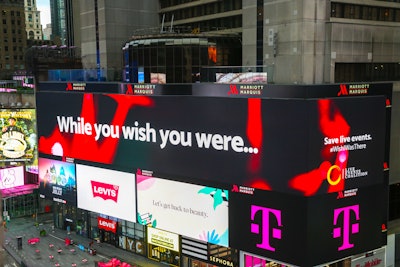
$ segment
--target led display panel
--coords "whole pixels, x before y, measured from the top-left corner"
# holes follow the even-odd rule
[[[200,179],[309,196],[339,191],[344,189],[381,183],[383,179],[382,171],[385,134],[385,98],[380,96],[352,98],[310,100],[298,99],[265,99],[223,98],[179,96],[157,97],[110,94],[83,94],[37,93],[40,152],[46,154],[56,153],[61,156],[130,168],[134,167],[172,174],[188,177],[202,177]],[[44,102],[49,98],[60,99],[59,104],[49,110]]]
[[[173,181],[159,178],[144,174],[140,170],[137,174],[137,192],[138,216],[137,221],[142,224],[166,230],[196,239],[223,246],[228,246],[229,242],[228,237],[228,190],[201,185],[197,185]]]
[[[6,189],[24,185],[24,170],[23,166],[20,166],[16,167],[9,167],[0,169],[0,189]]]
[[[135,174],[96,167],[79,164],[76,165],[77,181],[77,200],[78,208],[96,212],[121,219],[133,222],[136,222],[136,195]]]
[[[75,164],[73,163],[56,160],[47,158],[39,157],[39,191],[41,196],[45,198],[51,199],[56,202],[72,204],[76,205],[77,201],[76,183],[76,179]]]
[[[180,189],[192,191],[193,185],[221,184],[230,186],[228,235],[227,242],[230,247],[272,259],[301,266],[312,266],[336,260],[382,246],[388,219],[383,215],[387,209],[387,180],[384,175],[388,141],[387,136],[388,96],[358,95],[366,91],[336,86],[334,98],[307,99],[313,92],[300,85],[298,93],[288,87],[280,94],[297,95],[297,99],[286,99],[226,97],[159,96],[111,94],[78,94],[37,92],[39,149],[42,154],[56,155],[99,164],[112,168],[152,170],[178,177],[179,182],[151,176],[157,186],[159,182],[172,191],[182,185],[191,185]],[[134,209],[135,197],[117,205],[105,208],[104,202],[110,200],[95,195],[91,179],[98,178],[103,185],[101,193],[112,194],[111,184],[120,188],[136,188],[134,177],[131,185],[120,186],[115,171],[86,166],[82,168],[83,178],[77,173],[78,189],[78,207],[120,218],[126,214],[144,224],[159,227],[163,222],[167,231],[185,231],[192,238],[199,238],[193,229],[174,229],[164,217],[166,208],[157,209],[170,200],[156,186],[151,199],[138,197],[138,213]],[[177,198],[174,207],[186,205],[192,197],[186,195],[187,202]],[[47,104],[49,98],[60,104],[49,108]],[[243,87],[242,90],[265,90],[260,87]],[[238,87],[223,85],[234,92]],[[186,218],[183,213],[176,218]],[[138,190],[142,183],[138,180]],[[164,196],[160,200],[154,196]]]
[[[35,109],[0,109],[0,127],[1,131],[0,154],[0,164],[5,165],[9,164],[11,162],[22,162],[29,164],[37,163],[37,146],[36,123],[36,113]]]
[[[353,255],[373,250],[382,246],[381,240],[383,220],[380,211],[385,208],[383,196],[384,185],[373,185],[339,192],[308,197],[301,197],[272,191],[254,190],[250,193],[243,191],[231,192],[229,206],[230,246],[261,256],[299,266],[314,266],[344,258]]]

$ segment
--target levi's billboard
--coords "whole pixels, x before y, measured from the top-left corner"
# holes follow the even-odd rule
[[[79,164],[76,165],[77,185],[77,200],[78,208],[100,213],[110,216],[129,221],[136,222],[136,213],[135,174],[129,173]]]
[[[115,221],[100,217],[98,217],[98,228],[107,231],[111,232],[116,233],[117,227],[117,222]]]
[[[39,151],[44,154],[55,155],[127,168],[139,168],[195,179],[199,179],[307,196],[340,191],[345,189],[383,183],[382,171],[385,134],[385,98],[380,96],[322,99],[276,99],[175,96],[140,96],[116,94],[74,94],[51,92],[37,92],[37,104],[39,143]],[[49,99],[58,104],[49,106]]]

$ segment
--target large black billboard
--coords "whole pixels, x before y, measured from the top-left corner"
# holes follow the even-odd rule
[[[382,225],[386,225],[386,218],[382,211],[387,209],[386,194],[387,185],[382,168],[385,152],[387,97],[381,95],[373,96],[318,98],[258,98],[187,96],[183,95],[156,96],[120,94],[49,92],[38,91],[37,96],[37,118],[40,155],[58,156],[80,162],[91,162],[125,170],[142,169],[167,174],[185,182],[208,185],[219,184],[233,188],[229,200],[229,246],[238,249],[266,257],[301,266],[311,266],[335,260],[382,246]]]
[[[382,167],[384,148],[385,102],[383,97],[374,97],[331,99],[258,99],[175,96],[152,97],[115,94],[78,94],[37,92],[37,103],[39,138],[39,151],[45,154],[61,156],[82,160],[133,168],[150,169],[155,171],[187,177],[309,196],[322,193],[334,192],[357,186],[381,183],[383,178]]]

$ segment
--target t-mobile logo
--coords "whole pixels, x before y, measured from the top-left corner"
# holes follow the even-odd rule
[[[252,205],[251,208],[251,220],[254,221],[255,216],[259,211],[261,214],[261,226],[255,223],[251,223],[251,232],[257,234],[262,234],[262,242],[256,245],[258,247],[266,250],[275,251],[275,248],[271,246],[270,241],[271,236],[276,239],[281,239],[281,234],[282,234],[280,229],[270,227],[270,215],[272,215],[276,220],[278,226],[282,227],[281,216],[281,211],[279,210],[264,207],[260,206]]]
[[[335,225],[339,224],[338,219],[341,214],[343,214],[343,227],[337,227],[333,229],[333,238],[338,238],[342,237],[342,245],[338,248],[338,252],[339,251],[347,249],[354,247],[354,244],[350,243],[350,235],[355,234],[359,232],[359,223],[350,224],[351,218],[351,213],[355,213],[355,218],[358,222],[360,220],[359,215],[359,204],[351,206],[340,208],[334,210],[334,219],[333,224]]]

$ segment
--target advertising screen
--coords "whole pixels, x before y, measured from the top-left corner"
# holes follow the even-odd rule
[[[73,163],[66,162],[47,158],[39,157],[39,181],[40,185],[39,190],[42,197],[48,198],[54,201],[62,203],[76,204],[76,179],[75,164]]]
[[[132,173],[123,172],[78,164],[76,165],[77,181],[77,194],[78,208],[100,213],[136,223],[136,197],[135,190],[136,186],[135,181],[135,175]]]
[[[216,73],[216,82],[219,83],[262,83],[266,84],[267,82],[267,74],[265,71],[264,73],[260,72],[252,73],[254,72],[246,72],[244,73]]]
[[[180,234],[185,236],[223,246],[228,246],[229,242],[228,237],[228,190],[167,180],[143,174],[140,170],[137,174],[137,193],[138,215],[137,221],[143,225],[147,225]]]
[[[179,252],[180,243],[179,236],[179,235],[165,231],[158,229],[153,228],[148,226],[147,231],[147,243],[162,247],[175,251]]]
[[[313,266],[334,261],[353,255],[373,250],[382,246],[381,240],[383,219],[380,215],[380,211],[385,208],[383,193],[384,185],[374,185],[345,191],[308,197],[302,197],[276,192],[256,190],[249,193],[231,192],[229,206],[230,246],[261,256],[299,266]]]
[[[130,168],[138,168],[200,179],[309,196],[338,191],[356,186],[365,186],[382,182],[383,176],[382,171],[385,134],[385,98],[380,96],[353,98],[339,98],[315,100],[293,99],[258,99],[175,96],[164,97],[111,94],[77,94],[38,92],[37,97],[40,152],[46,154],[56,153],[61,156]],[[59,104],[50,108],[46,104],[50,97]]]
[[[1,131],[0,154],[0,164],[4,165],[10,162],[24,162],[28,164],[34,163],[37,158],[37,146],[36,123],[36,113],[35,109],[0,109],[0,125]]]
[[[0,189],[4,189],[11,188],[24,185],[24,170],[23,166],[19,166],[17,167],[13,167],[1,168],[0,171]]]

